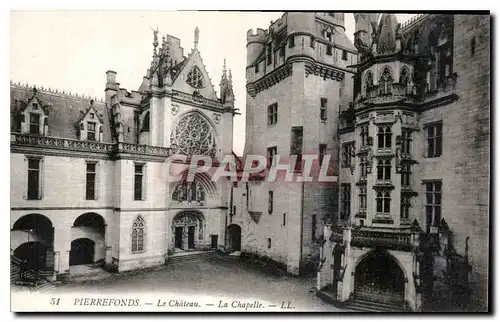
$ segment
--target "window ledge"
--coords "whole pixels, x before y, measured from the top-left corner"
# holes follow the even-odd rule
[[[355,218],[361,218],[366,219],[366,212],[359,212],[355,214]]]
[[[389,224],[393,224],[394,222],[394,221],[390,216],[390,214],[382,213],[377,213],[375,218],[372,221],[372,223]]]

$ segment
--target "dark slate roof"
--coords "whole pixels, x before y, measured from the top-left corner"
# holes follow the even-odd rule
[[[91,98],[79,97],[71,95],[41,90],[38,89],[36,95],[41,104],[48,113],[48,136],[79,140],[78,131],[79,123],[87,111],[90,105]],[[20,85],[11,85],[10,89],[11,103],[11,131],[18,132],[20,125],[20,119],[19,117],[21,112],[33,97],[33,88]],[[110,130],[110,119],[103,101],[94,101],[94,108],[98,114],[99,119],[103,122],[103,142],[112,143],[112,138]]]
[[[384,13],[381,18],[378,29],[376,42],[377,46],[377,54],[387,54],[396,52],[396,31],[398,27],[398,22],[395,14],[391,13]]]

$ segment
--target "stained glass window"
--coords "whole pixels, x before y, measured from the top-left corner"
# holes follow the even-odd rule
[[[202,116],[197,113],[191,113],[186,115],[179,121],[172,134],[171,139],[171,144],[176,153],[187,155],[204,155],[212,157],[215,157],[216,153],[216,143],[214,134],[210,125]]]

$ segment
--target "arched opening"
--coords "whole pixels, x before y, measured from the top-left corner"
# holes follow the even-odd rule
[[[226,229],[227,243],[228,249],[230,252],[241,251],[241,228],[239,225],[235,224],[230,224]]]
[[[70,261],[70,266],[77,265],[91,264],[95,262],[94,258],[95,254],[95,243],[93,240],[86,238],[79,238],[72,241],[71,244],[70,258],[69,263]]]
[[[106,226],[104,218],[100,215],[96,213],[85,213],[76,218],[71,229],[71,232],[73,241],[71,245],[70,265],[76,265],[87,264],[105,260],[106,245],[105,244],[105,234]]]
[[[176,250],[190,250],[195,249],[203,245],[204,239],[204,217],[200,212],[194,211],[184,211],[179,213],[173,218],[172,227],[173,245]]]
[[[394,257],[386,251],[382,250],[376,250],[369,253],[360,261],[355,270],[355,295],[368,297],[373,300],[397,302],[402,304],[404,302],[405,282],[404,273]]]
[[[14,250],[14,256],[18,258],[27,262],[27,268],[34,269],[38,269],[42,270],[46,268],[46,263],[47,253],[49,248],[41,242],[35,241],[31,241],[22,244]]]
[[[42,269],[50,269],[54,268],[53,255],[54,229],[51,221],[46,216],[39,214],[28,214],[18,219],[14,224],[10,234],[11,240],[11,251],[13,251],[13,255],[28,262],[29,267]]]

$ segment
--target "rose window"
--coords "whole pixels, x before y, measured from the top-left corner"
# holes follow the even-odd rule
[[[171,140],[171,148],[177,153],[187,155],[206,155],[211,157],[215,157],[216,151],[216,146],[215,137],[211,127],[203,117],[196,113],[185,115],[179,122],[172,133]]]
[[[195,88],[202,88],[203,86],[203,77],[202,73],[199,68],[195,66],[196,67],[193,67],[189,73],[188,73],[186,82],[191,86]]]

